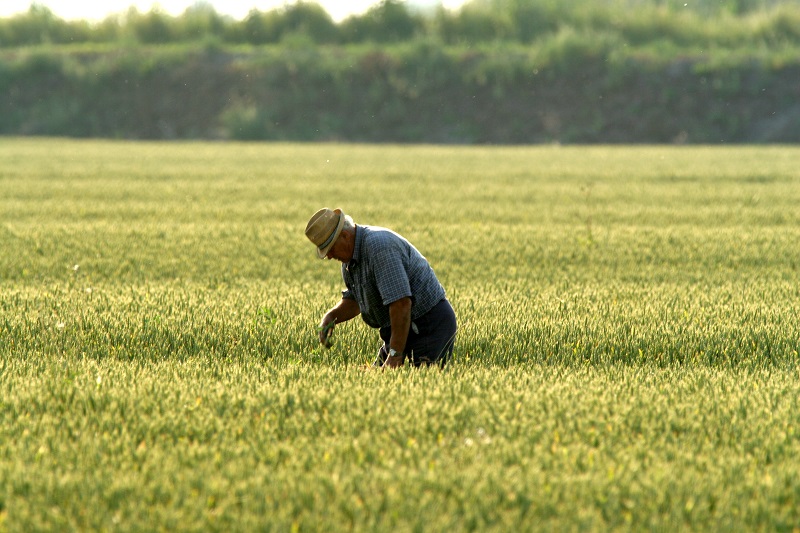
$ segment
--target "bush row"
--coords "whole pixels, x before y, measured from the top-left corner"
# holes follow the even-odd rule
[[[599,142],[800,142],[799,54],[790,50],[784,54],[737,52],[667,56],[652,48],[626,52],[614,34],[563,31],[536,46],[500,45],[481,47],[450,47],[424,40],[393,46],[275,46],[242,51],[215,46],[113,48],[108,50],[40,48],[0,55],[0,61],[0,134],[140,138],[203,138],[383,142],[476,143]]]

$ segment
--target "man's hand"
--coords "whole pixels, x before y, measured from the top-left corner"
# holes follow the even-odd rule
[[[336,323],[337,319],[334,317],[330,317],[327,314],[323,319],[323,320],[318,329],[319,333],[319,339],[321,344],[327,348],[330,348],[332,344],[329,338],[332,333]]]
[[[393,357],[387,357],[383,366],[390,368],[398,368],[404,365],[404,354],[398,354]]]
[[[328,349],[331,345],[329,338],[336,324],[345,322],[360,314],[360,308],[355,300],[347,299],[343,298],[340,302],[325,314],[318,328],[319,342]]]

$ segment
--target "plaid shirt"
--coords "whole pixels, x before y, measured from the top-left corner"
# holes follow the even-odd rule
[[[445,292],[426,259],[417,249],[401,236],[387,229],[373,226],[357,226],[354,253],[350,262],[342,265],[342,277],[347,288],[342,294],[342,298],[355,300],[359,305],[363,319],[370,327],[377,328],[390,326],[389,304],[405,297],[412,297],[411,319],[415,320],[425,314],[437,304],[445,298]]]

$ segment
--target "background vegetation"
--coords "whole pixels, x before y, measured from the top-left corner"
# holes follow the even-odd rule
[[[0,20],[0,89],[7,96],[0,101],[0,134],[141,138],[188,138],[460,143],[597,142],[664,143],[799,142],[800,3],[793,1],[670,2],[651,0],[554,2],[546,0],[473,0],[460,9],[417,13],[401,2],[386,0],[363,14],[335,23],[319,5],[302,1],[268,12],[253,11],[241,21],[224,17],[202,2],[178,16],[132,10],[97,23],[60,20],[44,7],[34,5],[28,13]]]
[[[144,14],[134,8],[96,23],[59,19],[44,5],[34,3],[28,12],[4,19],[0,25],[0,44],[5,47],[45,44],[108,43],[135,41],[142,44],[157,44],[215,39],[222,43],[260,45],[302,40],[320,44],[397,43],[422,37],[439,40],[447,44],[497,42],[513,42],[529,44],[565,29],[619,34],[631,45],[659,42],[698,47],[721,44],[741,46],[757,45],[778,46],[797,42],[800,32],[797,25],[800,4],[795,0],[701,0],[690,2],[663,0],[575,0],[568,2],[549,0],[472,0],[456,11],[443,8],[424,12],[409,7],[401,0],[383,0],[361,15],[353,15],[337,24],[318,3],[300,0],[264,13],[254,8],[242,21],[218,14],[210,3],[199,1],[179,16],[171,16],[156,7]]]
[[[540,529],[791,530],[800,524],[800,426],[798,356],[800,333],[800,233],[798,149],[785,147],[493,148],[231,143],[155,143],[6,139],[0,146],[0,261],[0,529],[18,530],[418,530],[499,531]],[[390,226],[410,238],[429,258],[456,309],[461,326],[450,371],[363,372],[378,348],[377,334],[357,321],[338,326],[332,351],[317,347],[315,325],[342,289],[338,264],[318,260],[301,232],[310,213],[322,205],[341,206],[359,222]]]

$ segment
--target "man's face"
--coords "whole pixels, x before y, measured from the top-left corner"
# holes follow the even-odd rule
[[[347,263],[352,259],[353,249],[349,244],[349,234],[342,232],[329,250],[326,256],[327,260],[335,259],[343,263]]]

